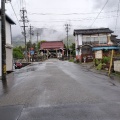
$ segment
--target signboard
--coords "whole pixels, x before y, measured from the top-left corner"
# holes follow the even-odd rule
[[[34,51],[32,49],[30,52],[31,55],[34,55]]]
[[[98,50],[100,51],[95,51],[95,58],[98,59],[102,59],[102,50]]]

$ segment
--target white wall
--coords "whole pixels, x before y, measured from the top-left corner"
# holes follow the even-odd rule
[[[76,34],[75,39],[75,45],[76,51],[76,55],[78,55],[77,47],[78,43],[78,36]]]
[[[77,49],[78,45],[82,45],[82,35],[76,35],[75,38],[75,42],[76,47]],[[81,52],[80,51],[76,49],[76,56],[79,55],[81,55]]]
[[[78,35],[78,44],[81,45],[82,45],[82,35]]]
[[[11,26],[6,20],[6,44],[11,44]]]
[[[12,57],[12,53],[11,40],[11,26],[6,20],[6,43],[8,47],[9,45],[9,48],[6,48],[6,70],[8,71],[13,69],[12,65],[13,63],[12,62],[13,58]],[[2,49],[1,36],[1,27],[0,29],[0,76],[2,76]],[[1,25],[1,20],[0,22],[0,27]]]

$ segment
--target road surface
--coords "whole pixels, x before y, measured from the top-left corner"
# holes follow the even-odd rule
[[[51,59],[41,63],[34,63],[24,68],[16,70],[15,72],[7,76],[8,79],[6,84],[2,85],[2,81],[0,84],[0,120],[120,120],[120,83],[116,82],[108,77],[104,75],[97,74],[85,68],[80,65],[66,61],[60,61],[55,59]]]

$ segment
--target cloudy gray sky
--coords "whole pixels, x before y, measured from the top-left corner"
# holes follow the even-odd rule
[[[61,32],[65,32],[65,24],[68,23],[72,26],[71,27],[70,33],[72,34],[74,29],[90,28],[90,27],[94,20],[105,4],[107,0],[16,0],[12,0],[12,4],[14,8],[17,15],[18,19],[20,19],[20,11],[21,7],[26,7],[28,13],[27,14],[28,18],[30,22],[28,23],[35,27],[36,28],[43,28],[43,27],[52,29],[56,29],[56,30]],[[108,0],[108,2],[96,21],[94,23],[92,26],[92,28],[104,27],[108,27],[112,29],[113,30],[115,30],[115,29],[117,14],[119,0]],[[8,2],[6,5],[6,13],[15,21],[17,25],[15,26],[13,26],[13,35],[20,33],[20,28],[19,26],[16,18],[10,4]],[[120,31],[120,26],[119,22],[120,22],[119,16],[119,12],[118,14],[117,25],[115,35],[116,34],[118,35]],[[23,1],[23,4],[21,4],[22,2]]]

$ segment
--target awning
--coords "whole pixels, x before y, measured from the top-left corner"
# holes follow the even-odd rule
[[[93,47],[92,49],[93,51],[102,50],[116,50],[120,49],[120,47],[110,46],[105,46],[103,47]]]

